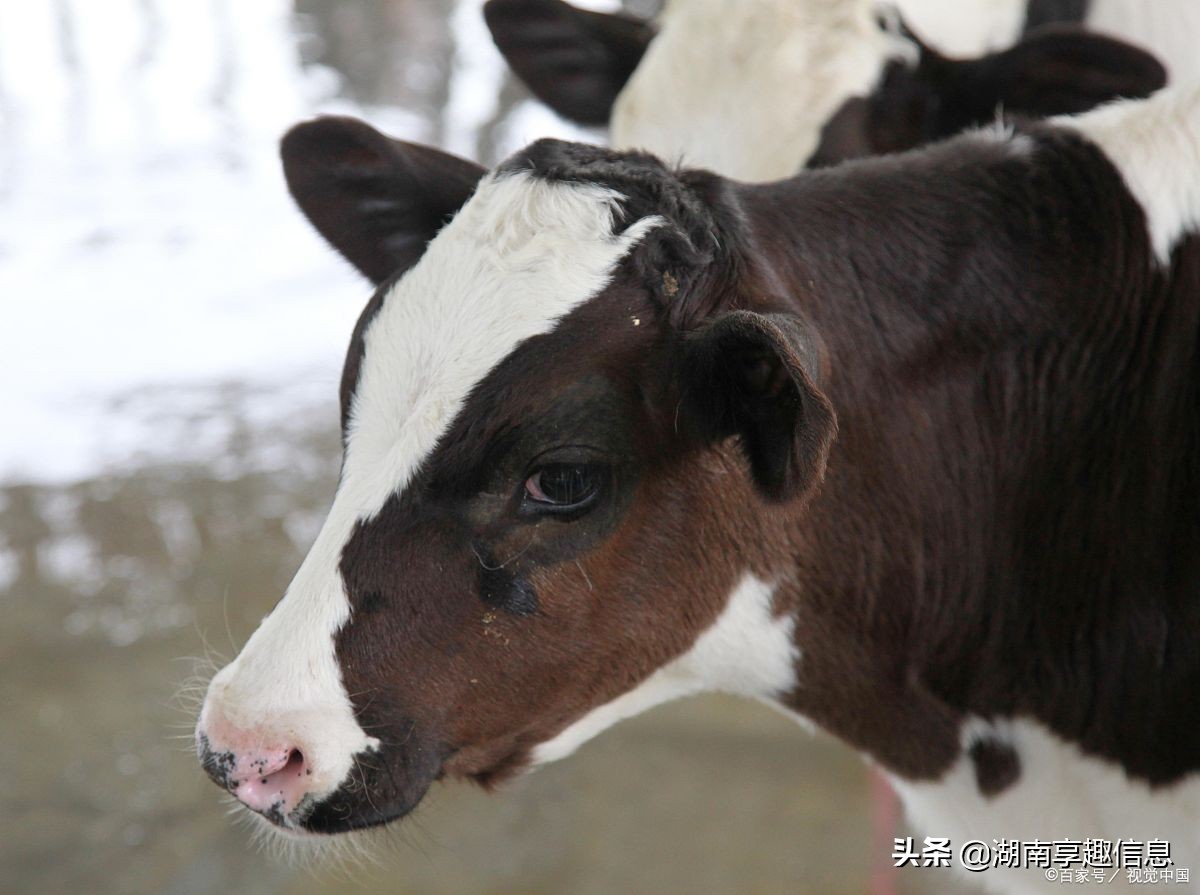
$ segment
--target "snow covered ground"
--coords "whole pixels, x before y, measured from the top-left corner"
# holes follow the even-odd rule
[[[218,459],[235,416],[268,425],[306,414],[332,427],[337,376],[346,339],[369,289],[310,229],[287,197],[276,154],[278,137],[293,123],[320,112],[358,115],[399,137],[436,142],[487,163],[539,135],[581,135],[505,84],[505,69],[482,23],[478,0],[393,0],[386,2],[303,0],[58,0],[35,3],[0,0],[0,481],[67,481],[142,462]],[[287,464],[286,445],[260,458],[268,466]]]

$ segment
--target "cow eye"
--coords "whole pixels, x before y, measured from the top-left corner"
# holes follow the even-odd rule
[[[556,463],[543,466],[527,478],[524,484],[523,508],[532,512],[558,514],[572,513],[586,509],[594,503],[602,488],[605,480],[605,468],[592,464],[576,464]]]

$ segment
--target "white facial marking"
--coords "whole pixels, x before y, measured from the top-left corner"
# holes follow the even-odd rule
[[[596,185],[551,183],[520,173],[484,179],[471,199],[431,243],[420,261],[394,285],[365,333],[365,351],[351,411],[343,473],[331,510],[314,544],[283,598],[250,639],[238,657],[214,678],[200,723],[202,731],[214,704],[225,721],[301,748],[313,772],[313,795],[319,798],[334,791],[350,770],[354,754],[379,744],[358,726],[335,654],[334,636],[350,616],[350,606],[339,567],[342,550],[359,522],[375,517],[392,495],[402,491],[463,405],[470,390],[523,340],[551,330],[560,318],[605,288],[618,261],[659,219],[647,218],[614,235],[614,209],[621,196]]]
[[[973,761],[965,753],[939,782],[915,783],[892,779],[910,818],[925,836],[949,837],[956,850],[969,840],[978,839],[991,845],[993,839],[1052,842],[1063,839],[1163,839],[1169,841],[1176,867],[1200,867],[1200,775],[1194,774],[1174,786],[1154,788],[1129,778],[1117,764],[1089,756],[1035,722],[1024,719],[992,723],[973,718],[962,726],[963,749],[988,736],[1013,747],[1020,763],[1020,777],[1007,789],[989,798],[979,793]],[[1061,891],[1061,885],[1046,880],[1042,870],[990,869],[969,876],[994,892],[1010,894]],[[1111,885],[1119,889],[1125,881],[1124,872]]]
[[[1153,250],[1159,262],[1167,265],[1173,247],[1183,236],[1200,228],[1200,83],[1181,87],[1169,87],[1146,99],[1119,101],[1080,115],[1055,118],[1051,123],[1078,131],[1100,147],[1119,170],[1128,188],[1145,211]]]
[[[681,0],[669,0],[660,21],[660,30],[615,103],[610,125],[614,147],[646,149],[667,160],[710,168],[726,176],[761,182],[797,174],[817,147],[822,127],[848,98],[870,94],[890,58],[913,59],[913,45],[878,27],[871,0]]]
[[[523,340],[550,331],[558,320],[606,287],[616,262],[660,219],[641,220],[620,234],[613,234],[614,207],[621,197],[597,185],[552,183],[521,173],[487,180],[430,245],[416,266],[393,287],[365,334],[365,352],[351,413],[343,481],[338,494],[354,495],[354,518],[371,518],[393,493],[401,491],[461,408],[470,390]]]
[[[214,712],[220,720],[248,733],[258,733],[263,742],[300,748],[311,772],[310,790],[317,799],[334,791],[347,776],[355,754],[378,746],[378,740],[361,729],[342,683],[341,672],[334,651],[333,636],[349,616],[350,609],[337,567],[347,531],[325,524],[282,599],[251,636],[236,659],[219,672],[211,683],[197,729],[211,732]]]
[[[636,687],[583,716],[552,739],[536,747],[531,761],[536,765],[563,758],[603,730],[663,702],[704,691],[719,691],[765,699],[776,697],[790,690],[796,683],[795,667],[800,655],[792,640],[794,618],[774,615],[772,601],[774,586],[747,573],[734,589],[723,612],[688,651],[657,670]]]

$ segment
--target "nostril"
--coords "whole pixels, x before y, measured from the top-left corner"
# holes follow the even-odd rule
[[[292,771],[299,775],[307,773],[312,773],[307,768],[302,752],[298,749],[294,749],[291,754],[285,767],[285,771]]]
[[[297,748],[284,748],[259,755],[247,763],[251,772],[238,780],[232,788],[234,795],[248,807],[279,822],[300,804],[310,789],[312,771],[302,751]]]
[[[241,772],[237,776],[242,779],[254,777],[267,778],[283,770],[295,755],[299,753],[298,749],[287,747],[261,750],[257,752],[241,756],[239,763]]]
[[[264,785],[273,779],[279,779],[291,776],[304,776],[311,771],[307,769],[303,754],[299,749],[292,749],[287,756],[286,760],[280,768],[264,775],[261,781]]]

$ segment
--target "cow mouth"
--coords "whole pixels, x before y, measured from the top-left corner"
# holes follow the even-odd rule
[[[417,779],[400,771],[390,771],[381,764],[371,765],[369,772],[354,774],[333,792],[321,798],[307,796],[292,810],[247,811],[269,824],[271,829],[293,840],[310,842],[322,838],[382,827],[402,819],[415,810],[435,781],[447,778],[471,781],[489,791],[528,768],[528,749],[512,749],[485,763],[455,761],[463,757],[459,750],[453,750],[427,779]],[[393,781],[402,777],[404,781],[398,793]]]
[[[251,807],[234,797],[234,805],[257,822],[259,828],[297,843],[311,843],[325,838],[383,826],[402,819],[416,808],[434,780],[442,777],[440,772],[425,782],[410,782],[401,794],[387,793],[367,779],[352,779],[342,784],[339,788],[325,796],[305,795],[295,807],[286,811],[281,801],[261,809]]]
[[[402,819],[413,811],[425,796],[435,777],[422,781],[410,781],[401,794],[392,794],[374,791],[369,780],[349,786],[345,784],[329,796],[310,805],[301,804],[285,820],[288,829],[298,829],[302,836],[332,836],[384,826]]]

